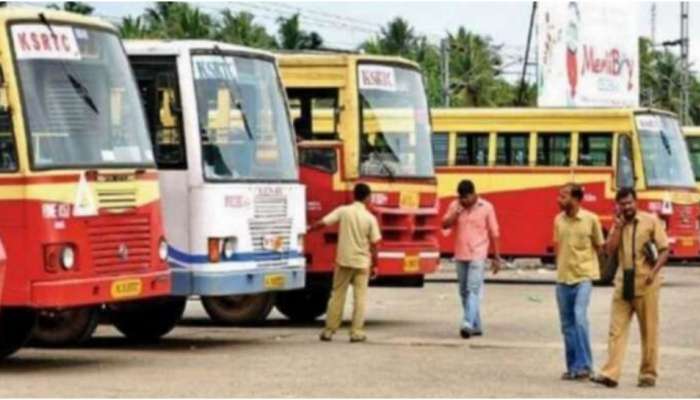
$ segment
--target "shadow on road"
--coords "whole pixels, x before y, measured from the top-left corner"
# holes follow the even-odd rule
[[[90,368],[96,365],[116,364],[114,360],[77,358],[68,356],[59,356],[48,358],[44,355],[38,356],[29,356],[20,351],[19,353],[9,358],[0,361],[0,375],[29,372],[35,373],[39,371],[52,370],[63,370],[81,368]]]
[[[321,330],[324,326],[324,320],[320,318],[314,321],[306,322],[295,322],[284,318],[274,319],[268,319],[260,322],[231,326],[218,323],[207,318],[190,318],[183,318],[178,324],[178,326],[189,327],[196,327],[209,328],[213,327],[226,328],[250,328],[275,329],[280,328],[301,329],[312,328]],[[405,320],[367,320],[364,325],[368,328],[405,327],[415,324],[413,322]],[[350,321],[344,321],[340,329],[350,327]]]
[[[227,347],[246,344],[251,340],[231,339],[217,339],[205,337],[190,337],[186,338],[172,337],[167,336],[157,341],[147,342],[131,340],[122,336],[113,336],[108,337],[94,337],[85,343],[80,345],[62,347],[62,349],[81,350],[87,351],[96,349],[105,350],[133,350],[165,352],[198,350],[223,347]]]

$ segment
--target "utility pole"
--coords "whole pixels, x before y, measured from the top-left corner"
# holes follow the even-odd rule
[[[524,98],[526,90],[526,74],[529,61],[529,55],[531,46],[531,42],[533,29],[535,16],[536,14],[537,3],[535,0],[532,4],[532,8],[529,27],[525,54],[523,62],[523,66],[518,96],[517,100],[519,105],[524,105]]]
[[[448,108],[450,105],[450,73],[449,69],[450,65],[450,59],[449,38],[443,38],[440,43],[441,54],[442,78],[443,106]]]
[[[681,63],[682,72],[681,83],[682,95],[681,102],[681,123],[685,125],[689,122],[689,92],[690,88],[689,75],[689,28],[688,24],[689,8],[689,2],[684,0],[681,4],[681,19],[680,23],[681,35],[680,43],[681,51]]]

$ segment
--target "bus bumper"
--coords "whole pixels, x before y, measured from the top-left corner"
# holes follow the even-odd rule
[[[272,291],[283,291],[304,288],[306,276],[303,259],[296,265],[280,268],[254,268],[216,271],[209,268],[173,266],[172,270],[172,295],[181,296],[197,295],[212,296],[220,296],[246,294],[260,293]]]
[[[33,282],[31,286],[31,306],[37,308],[61,308],[93,305],[163,296],[169,296],[171,291],[170,271],[164,270],[153,272],[113,277],[100,276],[92,278]]]
[[[440,259],[440,255],[437,249],[412,252],[387,250],[380,249],[378,252],[378,264],[377,273],[378,277],[387,276],[423,275],[435,272],[439,266]]]

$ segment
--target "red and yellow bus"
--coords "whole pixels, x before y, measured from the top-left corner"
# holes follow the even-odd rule
[[[416,64],[400,58],[352,54],[324,53],[299,53],[279,55],[280,69],[290,102],[298,144],[301,180],[307,187],[307,218],[313,223],[336,207],[351,202],[353,186],[360,181],[369,184],[373,191],[372,208],[379,221],[383,239],[379,245],[378,276],[372,285],[419,286],[423,284],[423,277],[437,268],[439,260],[437,237],[439,226],[437,219],[436,187],[430,143],[431,126],[422,75]],[[307,263],[307,283],[306,290],[278,293],[277,308],[291,319],[314,319],[324,313],[329,294],[337,239],[337,228],[329,228],[308,235],[305,239]]]
[[[502,252],[506,256],[551,258],[553,254],[552,239],[553,218],[559,212],[556,200],[559,188],[566,182],[577,182],[585,187],[584,207],[600,215],[605,228],[610,228],[615,213],[614,194],[619,187],[635,187],[638,193],[641,207],[656,214],[665,221],[672,243],[671,254],[674,259],[692,259],[700,256],[698,237],[699,196],[677,118],[672,113],[647,109],[433,109],[433,146],[438,182],[438,194],[442,213],[455,197],[458,182],[463,179],[473,179],[479,193],[493,203],[503,227]],[[442,253],[452,253],[453,236],[444,231],[440,241]]]
[[[2,8],[0,14],[0,152],[0,236],[8,255],[2,299],[0,353],[9,354],[23,344],[34,328],[34,338],[40,343],[54,345],[86,340],[94,331],[102,305],[107,304],[112,322],[126,335],[135,338],[154,338],[166,333],[176,324],[168,310],[185,305],[173,304],[166,296],[170,294],[170,272],[166,264],[167,248],[163,236],[157,175],[143,111],[129,64],[117,32],[113,26],[98,19],[61,12],[28,8]]]

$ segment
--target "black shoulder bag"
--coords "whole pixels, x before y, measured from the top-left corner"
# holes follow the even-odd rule
[[[632,268],[623,268],[623,284],[622,293],[623,299],[629,301],[633,301],[635,296],[635,280],[636,258],[636,243],[637,221],[635,220],[633,224],[632,238],[631,242],[632,248],[631,247],[632,255]],[[623,250],[625,242],[623,237]]]

